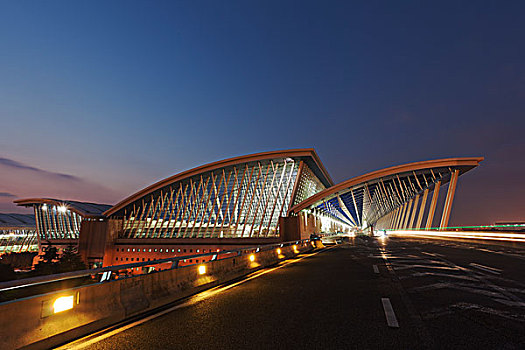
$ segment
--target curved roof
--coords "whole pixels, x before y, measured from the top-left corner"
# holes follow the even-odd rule
[[[372,172],[349,179],[324,190],[312,196],[291,208],[288,213],[297,213],[302,210],[320,204],[320,208],[330,212],[336,206],[342,216],[352,221],[355,217],[356,211],[362,211],[364,199],[361,197],[361,203],[357,203],[353,194],[346,205],[343,194],[348,192],[353,188],[362,187],[369,183],[383,181],[397,177],[405,176],[407,179],[412,175],[417,182],[421,191],[424,187],[419,184],[425,179],[424,172],[431,173],[434,177],[434,170],[445,170],[458,169],[461,174],[477,166],[485,158],[481,157],[469,157],[465,158],[452,158],[422,161],[394,166]],[[432,187],[433,183],[429,184],[427,183],[425,187]],[[442,181],[449,181],[445,176]],[[327,203],[328,200],[333,200],[332,203]],[[353,216],[348,212],[352,211]],[[370,192],[366,194],[370,197]]]
[[[58,206],[66,206],[70,210],[75,212],[80,215],[84,217],[91,218],[103,218],[103,212],[111,208],[113,206],[106,204],[102,204],[85,202],[81,202],[69,200],[65,200],[46,198],[31,198],[27,199],[22,199],[16,200],[13,202],[20,206],[31,206],[34,204],[48,204]]]
[[[327,187],[333,186],[333,181],[313,148],[306,148],[304,149],[295,149],[265,152],[235,157],[218,161],[197,167],[177,174],[157,182],[139,191],[127,198],[123,200],[105,212],[104,215],[109,216],[116,213],[128,205],[143,197],[171,184],[202,173],[234,165],[264,160],[279,158],[299,158],[307,163],[310,168],[323,183]]]
[[[8,227],[12,228],[16,227],[20,227],[35,228],[35,216],[32,214],[24,214],[10,213],[8,214],[0,213],[0,228],[4,228]]]

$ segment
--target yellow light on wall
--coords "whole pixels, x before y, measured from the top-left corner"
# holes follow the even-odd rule
[[[249,260],[252,262],[256,261],[255,260],[255,256],[256,255],[252,254],[249,256]]]
[[[280,248],[277,248],[277,254],[281,254],[281,252],[282,252]]]
[[[68,310],[73,308],[74,302],[74,296],[72,295],[70,296],[64,296],[57,298],[53,304],[53,313],[57,313]]]
[[[204,275],[206,272],[206,266],[204,265],[200,265],[198,268],[198,272],[200,275]]]

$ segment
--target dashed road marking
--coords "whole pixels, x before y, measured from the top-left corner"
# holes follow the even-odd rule
[[[399,328],[399,325],[395,314],[389,298],[381,298],[381,300],[386,318],[388,326],[394,328]]]

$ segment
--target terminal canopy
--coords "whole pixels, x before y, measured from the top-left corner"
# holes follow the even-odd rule
[[[449,182],[455,173],[459,176],[479,165],[483,158],[478,156],[468,158],[453,158],[416,162],[392,167],[376,171],[350,179],[328,188],[308,198],[290,209],[289,215],[296,215],[302,211],[329,216],[337,219],[350,226],[365,227],[373,225],[380,219],[406,203],[425,190],[432,190],[437,182],[441,185]]]
[[[89,218],[94,219],[103,218],[103,213],[112,207],[111,205],[77,201],[67,200],[54,199],[50,198],[30,198],[28,199],[22,199],[13,201],[20,206],[36,206],[40,207],[44,205],[51,206],[55,208],[62,208],[65,210],[72,211],[81,216],[85,218]]]

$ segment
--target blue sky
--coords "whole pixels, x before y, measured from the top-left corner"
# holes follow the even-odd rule
[[[113,203],[151,183],[185,169],[232,156],[275,149],[314,147],[336,182],[383,167],[419,160],[455,156],[486,156],[482,166],[460,180],[451,220],[456,224],[488,223],[498,220],[525,220],[523,209],[525,187],[522,183],[525,121],[525,27],[523,2],[443,1],[439,2],[343,1],[192,1],[185,2],[167,1],[0,1],[0,157],[23,166],[18,168],[0,161],[0,192],[14,196],[0,195],[0,211],[16,211],[10,203],[14,197],[43,196]],[[73,177],[65,179],[51,174],[67,174]]]

